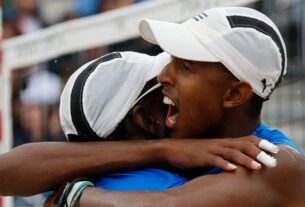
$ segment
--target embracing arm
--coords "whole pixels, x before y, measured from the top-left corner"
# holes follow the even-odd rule
[[[259,169],[260,165],[252,160],[250,157],[255,158],[261,151],[258,147],[259,139],[252,137],[246,137],[238,139],[228,139],[198,140],[186,139],[182,140],[172,139],[166,139],[150,141],[141,140],[137,141],[111,141],[72,143],[65,142],[37,143],[33,143],[20,146],[7,153],[0,155],[0,194],[5,195],[15,195],[24,196],[31,195],[54,189],[58,185],[65,181],[73,180],[78,177],[83,177],[123,170],[150,165],[163,163],[167,163],[175,167],[184,168],[194,168],[199,167],[216,166],[228,170],[234,170],[228,161],[233,161],[252,169]]]
[[[305,201],[304,195],[305,191],[305,180],[304,176],[305,170],[304,164],[305,160],[290,149],[284,147],[277,155],[279,165],[275,168],[265,168],[260,171],[250,171],[244,168],[238,168],[234,173],[226,172],[215,175],[203,176],[195,179],[180,187],[171,189],[166,191],[152,192],[120,192],[108,191],[95,188],[88,188],[84,190],[79,202],[79,207],[84,207],[88,206],[93,207],[113,207],[118,206],[122,207],[131,205],[135,207],[163,206],[172,207],[198,207],[212,207],[216,206],[221,207],[231,206],[238,207],[258,207],[280,206],[291,207],[300,207],[304,205]]]
[[[67,180],[71,180],[77,177],[84,176],[91,176],[100,173],[106,173],[114,170],[127,169],[137,166],[141,166],[147,163],[156,163],[158,153],[156,153],[157,147],[153,143],[138,141],[131,141],[129,142],[90,142],[74,143],[62,142],[34,143],[22,145],[4,154],[0,155],[0,194],[5,195],[17,195],[26,196],[35,194],[50,190]]]

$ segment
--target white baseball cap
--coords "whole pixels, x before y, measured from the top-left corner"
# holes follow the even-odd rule
[[[141,96],[140,95],[146,83],[157,76],[163,68],[170,60],[170,55],[164,52],[156,56],[151,56],[134,52],[115,52],[101,57],[82,66],[76,71],[72,75],[69,79],[62,93],[60,101],[60,123],[66,137],[71,141],[80,140],[79,137],[83,140],[89,139],[94,140],[101,139],[105,139],[114,131],[117,126],[124,118],[130,109],[142,98],[147,94],[160,86],[160,84],[153,87]]]
[[[229,7],[225,8],[215,8],[207,10],[196,16],[180,24],[150,20],[142,20],[139,27],[140,33],[143,38],[151,43],[158,44],[163,50],[176,57],[189,60],[211,62],[220,62],[234,75],[240,80],[250,84],[254,93],[267,100],[273,91],[281,81],[283,76],[286,72],[287,62],[287,57],[285,44],[278,29],[272,21],[265,15],[253,9],[241,7]]]

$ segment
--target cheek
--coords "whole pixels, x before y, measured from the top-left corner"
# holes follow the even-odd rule
[[[187,116],[189,121],[197,123],[199,125],[207,125],[207,123],[212,121],[217,113],[215,106],[213,106],[205,102],[206,103],[197,102],[196,104],[195,102],[191,108],[187,108],[186,113]]]
[[[188,120],[196,122],[200,125],[209,125],[209,123],[211,123],[215,122],[220,119],[222,110],[221,107],[222,106],[221,99],[220,97],[215,96],[215,94],[206,93],[206,91],[196,91],[194,90],[187,99],[185,103],[185,109],[186,115],[188,118]]]

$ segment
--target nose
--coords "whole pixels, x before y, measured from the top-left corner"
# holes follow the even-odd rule
[[[172,60],[161,72],[158,76],[157,78],[158,82],[162,84],[164,86],[173,85],[174,83],[174,75],[173,77],[174,73],[173,68],[172,64],[173,66]]]

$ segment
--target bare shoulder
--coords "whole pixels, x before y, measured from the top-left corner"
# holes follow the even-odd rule
[[[275,157],[276,157],[278,161],[278,165],[274,168],[265,169],[265,175],[263,171],[260,176],[265,180],[272,189],[282,198],[281,201],[282,203],[287,202],[285,206],[300,206],[298,205],[304,206],[305,204],[305,159],[302,155],[292,148],[286,145],[280,145],[280,150]]]
[[[304,206],[305,200],[305,159],[297,152],[293,149],[287,146],[280,146],[280,150],[276,155],[279,164],[274,168],[262,168],[261,170],[253,171],[240,166],[235,172],[224,172],[219,174],[202,176],[192,180],[181,187],[172,190],[178,199],[177,202],[183,206],[206,206],[216,206],[220,207],[228,205],[238,207],[246,206],[251,207],[258,207],[256,206],[265,207],[275,206],[282,207],[297,207]],[[184,203],[187,199],[188,203]]]
[[[262,187],[262,192],[269,194],[274,200],[276,206],[295,207],[305,205],[305,158],[299,153],[294,149],[286,145],[279,145],[280,149],[278,153],[275,156],[278,163],[276,167],[272,168],[264,168],[258,171],[254,171],[250,172],[246,169],[241,167],[237,170],[236,175],[243,177],[251,178],[248,182],[250,186],[254,186],[258,185]]]

